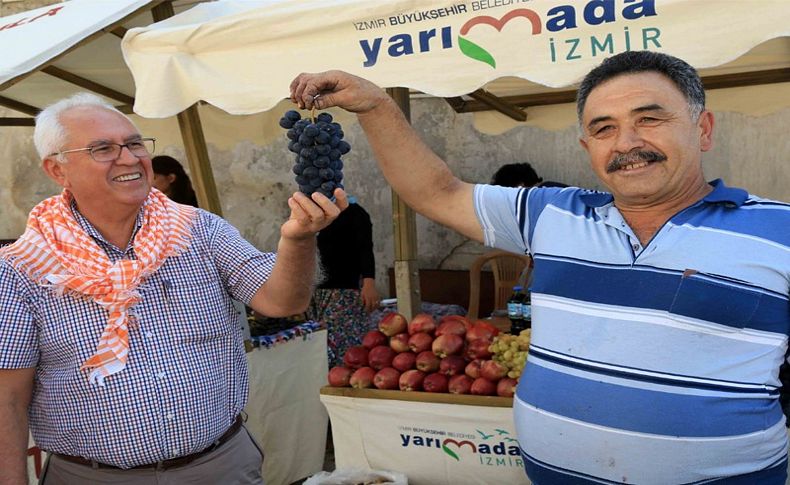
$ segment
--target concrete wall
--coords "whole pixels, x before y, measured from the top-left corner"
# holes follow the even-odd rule
[[[412,122],[423,138],[451,167],[458,176],[469,182],[486,182],[500,164],[529,161],[543,178],[591,188],[601,188],[589,168],[586,156],[578,144],[572,105],[529,110],[531,122],[514,125],[498,114],[457,114],[441,99],[424,98],[412,100]],[[275,121],[290,105],[285,102],[270,112],[255,116],[231,117],[210,106],[201,106],[201,115],[225,217],[240,230],[245,237],[262,250],[273,250],[276,246],[279,226],[288,214],[286,200],[295,187],[290,170],[292,159],[286,148],[286,137]],[[790,201],[790,166],[785,159],[790,150],[790,138],[786,134],[786,126],[790,126],[790,109],[781,105],[789,100],[790,84],[717,91],[712,93],[710,106],[716,113],[716,147],[703,158],[708,179],[722,177],[730,184],[744,187],[757,195]],[[2,127],[0,133],[0,237],[15,237],[23,230],[27,213],[35,203],[59,190],[42,174],[32,144],[32,128]],[[376,165],[369,147],[353,115],[332,111],[343,126],[353,150],[345,156],[346,187],[372,215],[379,287],[386,295],[386,267],[392,265],[391,198],[389,189]],[[418,240],[421,268],[464,269],[483,250],[481,246],[418,216]],[[146,120],[135,118],[142,132],[159,139],[157,151],[186,160],[175,120]],[[749,100],[751,114],[731,111],[726,102],[736,94]],[[532,125],[546,118],[563,121],[547,129]]]

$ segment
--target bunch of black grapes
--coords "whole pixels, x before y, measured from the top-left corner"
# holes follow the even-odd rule
[[[300,191],[309,196],[314,192],[319,192],[331,199],[335,188],[342,188],[343,163],[340,157],[350,151],[350,145],[342,139],[344,135],[341,125],[333,121],[331,114],[325,112],[319,114],[313,119],[306,118],[302,119],[300,113],[294,110],[288,110],[279,121],[281,127],[287,129],[287,136],[289,140],[288,149],[296,155],[293,170]]]

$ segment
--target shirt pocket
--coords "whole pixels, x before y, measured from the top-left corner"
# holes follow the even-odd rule
[[[721,276],[703,273],[693,270],[686,270],[682,275],[669,311],[674,315],[699,319],[714,323],[742,329],[750,326],[760,305],[762,294],[758,291],[748,287],[746,283]]]
[[[219,280],[208,278],[186,280],[162,278],[160,282],[163,293],[163,300],[168,323],[180,340],[191,341],[205,341],[224,337],[233,333],[235,327],[234,320],[235,311],[230,298]]]

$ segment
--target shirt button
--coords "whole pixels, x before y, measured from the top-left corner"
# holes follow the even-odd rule
[[[168,413],[166,416],[167,419],[169,420],[173,420],[174,418],[174,414],[172,413]]]
[[[641,247],[637,244],[634,244],[632,247],[634,251],[638,251],[640,248]]]
[[[145,335],[147,338],[151,338],[153,337],[153,333],[149,331],[147,331],[146,330]]]
[[[156,376],[157,377],[161,379],[163,379],[165,376],[165,372],[161,371],[157,373]]]
[[[178,457],[180,454],[180,450],[176,448],[174,448],[173,450],[172,448],[172,453],[173,457]]]

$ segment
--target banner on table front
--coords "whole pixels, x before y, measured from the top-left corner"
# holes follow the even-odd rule
[[[374,399],[321,395],[321,400],[329,411],[337,467],[359,467],[400,472],[407,475],[410,485],[454,485],[471,483],[490,484],[496,483],[529,484],[515,435],[511,408],[490,407]]]

